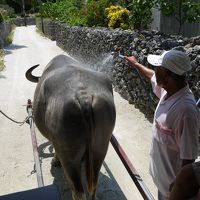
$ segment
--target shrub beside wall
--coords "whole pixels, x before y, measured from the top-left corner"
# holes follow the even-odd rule
[[[148,115],[152,116],[157,101],[156,97],[152,93],[150,84],[140,77],[137,71],[135,71],[128,66],[126,62],[118,57],[119,50],[122,54],[134,55],[138,56],[139,61],[145,65],[147,65],[147,55],[151,53],[154,54],[159,54],[164,50],[168,50],[174,48],[179,48],[184,49],[191,59],[192,66],[192,70],[189,76],[189,83],[193,92],[194,92],[196,98],[200,98],[200,37],[190,38],[185,38],[178,36],[167,35],[157,31],[132,31],[117,29],[101,28],[71,27],[61,23],[49,20],[44,20],[44,31],[47,36],[53,40],[56,40],[57,44],[70,55],[83,62],[89,65],[96,70],[103,71],[112,79],[115,90],[131,103]],[[37,20],[37,26],[41,31],[41,25],[40,20]],[[114,51],[114,55],[110,54]]]

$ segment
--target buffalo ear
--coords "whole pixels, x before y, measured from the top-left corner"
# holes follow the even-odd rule
[[[38,64],[33,66],[29,69],[28,69],[25,75],[28,80],[32,82],[37,83],[39,82],[40,77],[34,76],[32,75],[32,71],[37,67],[40,65]]]

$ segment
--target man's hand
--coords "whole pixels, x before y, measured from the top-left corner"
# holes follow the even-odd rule
[[[135,67],[135,64],[138,63],[138,62],[135,56],[129,56],[131,57],[125,56],[125,58],[131,66]]]

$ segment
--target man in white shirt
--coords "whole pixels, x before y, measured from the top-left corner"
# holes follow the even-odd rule
[[[198,139],[200,116],[198,108],[197,108],[195,99],[186,82],[186,74],[191,68],[190,61],[187,55],[183,52],[175,50],[169,50],[171,51],[166,51],[161,55],[149,55],[147,58],[148,62],[155,67],[155,71],[140,64],[134,56],[128,57],[126,56],[125,58],[131,66],[139,70],[140,73],[147,79],[151,81],[153,91],[160,100],[155,111],[154,117],[153,130],[152,144],[150,153],[151,157],[150,166],[150,173],[158,189],[158,200],[164,200],[169,199],[170,192],[178,172],[185,164],[192,163],[197,158],[198,148]]]

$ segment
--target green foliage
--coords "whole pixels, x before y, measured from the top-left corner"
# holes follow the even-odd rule
[[[70,17],[68,19],[67,23],[71,26],[82,25],[86,25],[85,21],[86,21],[84,17],[82,17],[80,13],[78,11],[73,13],[72,13]]]
[[[129,11],[126,9],[120,6],[113,6],[113,5],[105,9],[105,13],[108,20],[108,26],[114,28],[118,28],[127,29],[129,26],[128,22],[129,16]]]
[[[18,2],[11,0],[5,0],[6,4],[14,9],[16,13],[20,13],[22,9],[21,4],[18,4]]]
[[[48,2],[43,4],[43,15],[44,17],[48,17],[53,19],[57,19],[62,22],[63,22],[72,23],[70,22],[76,23],[76,22],[78,19],[80,14],[79,13],[80,8],[82,3],[78,0],[75,1],[71,0],[59,0],[61,1],[52,2]],[[75,18],[72,20],[73,16]]]
[[[183,20],[184,21],[186,21],[190,23],[197,22],[199,23],[200,21],[200,3],[192,3],[187,1],[183,3],[182,7],[182,11],[184,15]]]
[[[24,1],[20,0],[5,0],[6,4],[7,4],[11,7],[14,8],[15,12],[17,13],[21,13],[22,11],[22,2]],[[26,13],[31,9],[36,0],[24,0],[25,7]]]
[[[143,28],[147,26],[151,21],[151,9],[153,4],[153,0],[139,0],[135,1],[129,0],[113,0],[90,0],[86,1],[78,0],[51,0],[44,3],[43,8],[43,13],[44,17],[48,17],[53,19],[57,19],[62,22],[66,22],[69,25],[80,25],[80,24],[91,27],[94,26],[107,26],[115,28],[118,27],[125,29],[129,28],[130,26],[136,28]],[[116,2],[120,3],[128,9],[122,8],[115,13],[114,13],[108,17],[105,11],[105,9],[112,5],[116,5]]]
[[[66,22],[69,25],[76,25],[95,26],[104,26],[105,24],[105,17],[104,13],[105,9],[109,4],[109,0],[94,0],[88,1],[85,5],[82,0],[57,0],[56,2],[50,1],[46,3],[44,3],[43,8],[43,13],[44,17],[48,17],[53,19],[57,19],[62,22]]]
[[[85,18],[85,22],[87,26],[104,26],[106,25],[105,8],[110,5],[109,1],[107,0],[90,0],[92,1],[88,1],[84,9],[85,9],[85,15],[84,13]]]
[[[13,8],[9,7],[8,5],[0,4],[0,23],[5,20],[10,19],[8,18],[14,17],[14,12]]]
[[[152,9],[154,2],[153,0],[135,0],[127,4],[127,8],[131,13],[130,22],[133,28],[137,29],[142,28],[146,28],[148,24],[152,21]]]
[[[86,1],[80,0],[43,0],[43,16],[58,20],[72,26],[75,25],[94,26],[107,26],[115,28],[118,27],[125,29],[129,27],[131,28],[140,29],[147,28],[148,24],[152,21],[152,7],[157,6],[162,12],[165,16],[170,16],[174,15],[178,21],[181,27],[183,23],[187,22],[191,23],[200,21],[200,3],[196,3],[191,1],[181,0],[116,0],[90,0]],[[119,10],[113,13],[108,16],[108,9],[106,12],[105,9],[117,3],[120,4],[124,9]]]
[[[168,0],[156,0],[155,2],[155,6],[162,11],[162,14],[166,15],[164,16],[169,16],[173,15],[177,7],[177,5],[176,1]]]

